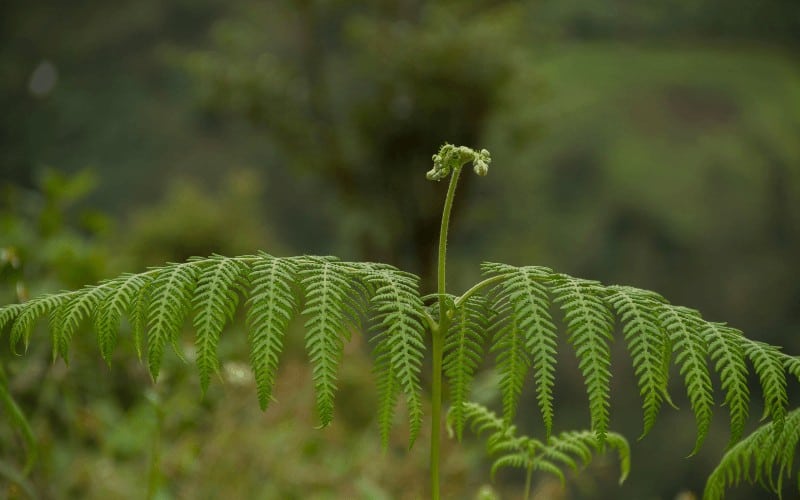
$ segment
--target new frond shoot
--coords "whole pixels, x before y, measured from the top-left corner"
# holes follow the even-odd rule
[[[508,466],[550,472],[563,477],[563,469],[587,463],[608,444],[619,452],[624,480],[629,462],[627,441],[611,430],[611,379],[617,368],[610,352],[613,342],[624,342],[641,398],[643,438],[654,426],[665,403],[674,408],[668,389],[672,364],[682,381],[696,422],[695,454],[709,433],[713,413],[721,403],[727,407],[731,448],[708,482],[706,497],[720,498],[725,487],[750,479],[776,490],[793,469],[799,436],[798,410],[790,411],[786,375],[800,376],[800,361],[775,346],[751,340],[729,325],[707,321],[695,310],[671,304],[655,292],[572,277],[545,267],[482,263],[484,279],[459,296],[446,290],[446,240],[455,187],[462,167],[471,162],[477,175],[487,175],[490,153],[447,144],[434,157],[429,180],[451,179],[444,207],[438,257],[437,293],[422,296],[419,277],[386,264],[342,261],[330,256],[276,257],[263,252],[233,257],[214,255],[152,268],[137,274],[126,274],[85,288],[41,296],[27,302],[0,307],[0,334],[8,334],[12,351],[27,350],[39,319],[48,323],[54,356],[68,360],[72,339],[85,326],[95,330],[99,354],[109,363],[120,339],[128,336],[156,381],[167,349],[181,353],[180,344],[191,324],[201,388],[204,393],[220,364],[216,350],[225,328],[242,311],[245,321],[250,361],[261,409],[269,407],[289,327],[295,317],[303,318],[305,348],[311,366],[320,426],[326,426],[334,419],[339,368],[351,335],[365,333],[371,340],[379,398],[375,413],[381,439],[387,445],[399,396],[407,401],[410,444],[419,435],[428,398],[431,417],[431,497],[439,498],[438,471],[443,378],[449,389],[448,426],[459,440],[466,426],[488,434],[489,453],[496,458],[492,470]],[[554,390],[561,335],[576,358],[585,387],[590,430],[553,435],[559,407]],[[499,416],[469,401],[471,383],[488,355],[495,359],[503,411]],[[526,383],[533,383],[545,440],[516,435],[513,424]],[[760,385],[767,424],[740,442],[749,414],[751,373]],[[17,428],[29,432],[17,407],[12,404],[3,378],[0,388]],[[432,360],[431,392],[423,391],[421,373],[429,344]],[[725,399],[717,401],[713,380],[717,379]]]

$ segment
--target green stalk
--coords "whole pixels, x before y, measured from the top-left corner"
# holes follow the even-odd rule
[[[525,489],[524,500],[529,500],[531,491],[532,479],[533,467],[529,465],[526,472],[526,476]]]
[[[450,215],[461,168],[453,168],[442,215],[438,253],[438,283],[439,305],[439,324],[437,329],[432,332],[433,347],[431,431],[430,477],[431,481],[431,499],[440,500],[439,466],[440,460],[441,426],[442,398],[442,369],[444,336],[450,324],[450,320],[444,299],[446,292],[446,247]]]
[[[454,306],[457,310],[468,298],[482,289],[495,283],[502,281],[506,277],[502,276],[493,276],[495,277],[488,278],[475,285],[454,301]]]

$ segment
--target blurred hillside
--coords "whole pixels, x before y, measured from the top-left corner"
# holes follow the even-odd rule
[[[711,320],[727,321],[752,336],[800,354],[800,24],[800,3],[794,0],[537,1],[315,1],[125,0],[113,3],[6,0],[0,8],[0,248],[13,249],[22,265],[0,267],[4,302],[198,254],[251,252],[337,254],[344,258],[382,260],[430,278],[444,186],[424,181],[432,153],[445,141],[489,148],[494,162],[486,179],[464,176],[451,228],[451,285],[461,290],[476,279],[480,260],[547,265],[579,276],[655,289],[674,302],[699,309]],[[46,346],[20,360],[2,349],[0,359],[20,382],[12,389],[50,445],[32,486],[61,485],[80,495],[103,495],[76,474],[67,479],[60,471],[77,456],[84,475],[99,465],[137,478],[134,457],[149,454],[155,427],[189,436],[168,453],[166,477],[151,479],[165,496],[195,495],[187,484],[208,473],[184,463],[204,447],[197,433],[230,423],[220,413],[230,384],[199,406],[196,387],[158,400],[186,418],[157,423],[152,403],[125,380],[148,381],[134,361],[111,369],[115,375],[89,391],[102,365],[88,340],[69,371],[50,365]],[[568,485],[570,498],[675,498],[682,490],[700,491],[705,476],[723,452],[728,430],[720,424],[701,455],[684,461],[694,442],[694,425],[685,400],[674,398],[684,411],[666,410],[651,436],[633,447],[635,469],[623,489],[590,472]],[[572,359],[564,358],[557,390],[563,427],[587,425],[582,388]],[[634,439],[640,430],[637,393],[625,372],[615,379],[615,397],[632,409],[613,415],[612,425]],[[304,445],[315,461],[335,460],[325,444],[307,436],[305,429],[264,437]],[[358,495],[395,497],[403,486],[371,475]],[[453,477],[469,477],[475,464],[480,448],[454,457]],[[245,439],[236,446],[244,455],[226,458],[220,443],[205,455],[233,461],[264,452]],[[314,487],[312,469],[305,490],[336,497],[338,476]],[[0,451],[1,463],[19,466],[12,435]],[[359,446],[356,470],[379,458],[379,451]],[[40,393],[38,383],[54,377],[68,388],[63,402],[54,387]],[[498,489],[513,492],[521,478],[501,475]],[[367,367],[351,375],[356,394],[369,378]],[[355,414],[353,427],[369,438],[377,432]],[[108,427],[123,417],[130,425],[108,438]],[[275,497],[301,495],[301,488],[263,493]],[[741,488],[731,498],[751,498],[756,492]],[[135,437],[138,424],[149,430],[143,443]],[[519,424],[528,431],[540,432],[536,420]],[[188,378],[176,360],[173,380]],[[241,403],[256,410],[251,390]],[[233,341],[228,348],[233,359],[242,352]],[[475,492],[486,476],[464,487]],[[86,421],[78,425],[66,415],[83,415]],[[789,387],[796,406],[799,387]]]

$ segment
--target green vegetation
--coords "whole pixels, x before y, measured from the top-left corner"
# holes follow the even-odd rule
[[[438,293],[420,296],[417,277],[386,264],[342,261],[333,257],[274,257],[264,253],[239,257],[211,256],[153,268],[141,274],[129,274],[75,291],[50,294],[0,308],[0,330],[8,327],[12,350],[22,343],[27,351],[36,320],[48,317],[54,356],[67,360],[74,334],[85,319],[92,322],[101,356],[110,364],[123,315],[127,316],[136,353],[146,358],[151,378],[158,379],[168,345],[181,357],[179,342],[184,321],[191,315],[195,333],[196,360],[203,393],[220,365],[217,351],[223,328],[234,317],[242,296],[246,299],[250,358],[262,410],[270,402],[287,329],[298,310],[305,321],[305,346],[311,366],[320,425],[332,423],[339,367],[352,332],[362,330],[362,319],[368,318],[374,329],[374,371],[379,389],[377,415],[384,446],[388,446],[398,396],[405,395],[411,446],[421,431],[424,404],[420,376],[428,335],[432,343],[430,466],[431,498],[440,498],[442,378],[447,377],[451,390],[449,423],[459,438],[469,421],[478,432],[490,430],[489,453],[502,453],[492,467],[518,467],[527,471],[525,495],[529,496],[534,469],[560,473],[560,467],[577,465],[571,453],[588,463],[594,450],[604,450],[607,443],[619,451],[625,478],[630,458],[626,438],[610,431],[612,358],[610,348],[615,323],[620,323],[638,382],[644,416],[644,435],[651,431],[663,402],[671,403],[667,384],[673,359],[679,369],[697,423],[696,454],[709,432],[715,397],[708,365],[714,368],[728,405],[732,445],[741,440],[749,412],[748,361],[752,364],[761,385],[767,424],[729,451],[706,485],[706,499],[721,498],[726,485],[754,479],[780,493],[784,476],[790,477],[799,436],[795,422],[798,409],[788,414],[787,373],[800,377],[800,359],[781,352],[777,347],[745,338],[736,328],[704,320],[697,311],[672,305],[656,293],[630,287],[610,286],[537,267],[521,267],[492,263],[482,265],[485,278],[458,297],[449,293],[446,286],[446,248],[451,210],[462,167],[471,162],[477,175],[487,175],[490,153],[446,144],[433,158],[434,166],[426,176],[432,180],[450,179],[442,217],[438,254]],[[557,350],[557,324],[550,311],[555,303],[561,311],[563,323],[586,387],[592,430],[551,435],[556,404],[553,389]],[[466,398],[485,345],[495,353],[503,406],[502,419]],[[517,413],[522,387],[532,366],[546,441],[518,436],[512,422]],[[4,378],[3,400],[30,443],[31,430],[7,392]]]
[[[263,248],[273,255],[336,255],[349,262],[381,262],[417,275],[425,309],[437,319],[437,239],[447,182],[427,182],[420,173],[442,142],[486,146],[503,175],[461,176],[451,215],[446,290],[456,295],[495,275],[481,275],[483,259],[525,270],[533,263],[567,274],[658,291],[672,303],[692,305],[711,323],[724,321],[784,353],[800,354],[800,92],[800,4],[795,0],[664,0],[636,4],[607,0],[272,0],[119,0],[115,3],[5,0],[0,23],[0,305],[13,304],[199,256],[245,256]],[[17,498],[241,498],[427,498],[429,456],[432,374],[430,336],[419,375],[424,416],[415,447],[408,449],[407,397],[400,396],[384,452],[376,409],[380,406],[373,337],[380,332],[370,314],[362,318],[364,335],[353,332],[337,368],[334,419],[324,432],[316,432],[314,374],[307,357],[303,289],[292,285],[297,308],[285,333],[267,412],[254,402],[258,389],[251,362],[248,285],[237,291],[238,307],[217,342],[219,376],[211,376],[201,402],[193,305],[178,337],[179,357],[165,344],[157,385],[136,351],[127,315],[123,313],[110,367],[99,353],[93,318],[83,318],[69,343],[70,365],[53,357],[46,319],[35,323],[25,356],[0,343],[0,361],[7,383],[0,409],[0,497]],[[688,459],[697,442],[695,407],[704,412],[704,401],[689,399],[680,364],[670,363],[667,398],[647,391],[661,379],[631,363],[636,336],[607,296],[602,299],[615,316],[611,358],[609,428],[631,438],[632,472],[621,486],[615,454],[597,453],[587,467],[563,468],[565,480],[537,469],[531,477],[531,496],[558,499],[699,497],[725,452],[757,446],[758,418],[747,419],[740,443],[730,447],[730,410],[716,370],[704,357],[713,391],[712,418],[701,448]],[[514,435],[540,439],[591,426],[586,381],[551,286],[543,281],[556,341],[530,353],[527,377],[517,397]],[[481,321],[493,298],[491,286],[469,297],[451,324],[463,336],[443,339],[442,394],[448,407],[454,399],[476,402],[503,418],[515,380],[499,373],[518,360]],[[527,470],[492,467],[482,442],[465,422],[460,440],[441,439],[441,496],[445,498],[522,498]],[[770,350],[747,343],[748,414],[782,406],[778,398],[765,404],[760,380],[779,368]],[[786,423],[800,404],[800,383],[794,375],[786,380]],[[764,497],[762,487],[741,484],[724,494],[730,500]],[[761,469],[740,467],[741,477],[766,473],[772,462],[762,455]],[[783,480],[783,498],[796,497],[795,480]],[[556,363],[536,365],[554,348]],[[23,415],[31,433],[13,424]],[[775,449],[793,450],[789,438]],[[756,357],[771,361],[755,369]]]

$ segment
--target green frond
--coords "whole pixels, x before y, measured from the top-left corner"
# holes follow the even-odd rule
[[[800,356],[793,356],[781,353],[781,358],[784,366],[787,372],[793,375],[800,381]]]
[[[378,394],[378,407],[377,418],[381,439],[382,448],[387,449],[389,442],[391,429],[394,423],[395,410],[398,398],[401,391],[397,379],[396,375],[392,368],[392,355],[389,344],[385,342],[381,343],[379,342],[373,351],[374,361],[374,365],[373,372],[376,378],[376,386]]]
[[[611,362],[609,342],[612,338],[614,322],[613,316],[602,298],[606,292],[598,282],[580,279],[561,274],[554,277],[551,287],[555,300],[563,311],[569,335],[568,340],[574,347],[579,363],[579,368],[584,376],[589,402],[592,426],[602,443],[609,425]]]
[[[776,428],[781,429],[786,414],[788,402],[786,373],[784,369],[782,354],[779,348],[762,342],[754,341],[742,337],[744,352],[753,365],[763,388],[764,410],[762,420],[769,417],[775,422]]]
[[[657,311],[663,299],[651,292],[625,286],[610,286],[607,300],[613,307],[617,313],[632,361],[643,403],[644,420],[643,429],[640,439],[650,431],[655,422],[664,399],[669,400],[667,391],[669,360],[671,356],[671,346],[667,335],[658,321]]]
[[[499,300],[505,299],[511,306],[506,311],[514,317],[515,322],[525,338],[525,348],[530,358],[537,391],[537,400],[548,438],[551,432],[554,412],[553,407],[553,390],[557,357],[557,331],[550,313],[550,300],[545,282],[551,278],[553,272],[548,268],[530,266],[521,268],[495,263],[483,263],[481,267],[485,274],[504,277],[502,281],[496,286],[494,292]]]
[[[534,460],[534,469],[549,470],[541,466],[547,462],[551,467],[562,467],[567,466],[577,471],[578,459],[584,467],[589,464],[594,454],[602,451],[606,445],[617,451],[620,463],[620,474],[619,483],[622,484],[628,476],[630,468],[630,450],[628,442],[622,435],[609,431],[601,442],[595,431],[568,431],[552,437],[542,449],[539,458]]]
[[[742,343],[743,336],[740,332],[723,324],[707,322],[701,334],[707,339],[710,359],[719,375],[721,385],[725,393],[725,401],[729,408],[731,427],[730,445],[741,439],[749,412],[749,389],[747,383],[748,370],[746,365]]]
[[[315,386],[318,413],[323,427],[332,420],[337,372],[345,342],[366,317],[372,317],[372,327],[377,330],[375,370],[381,395],[379,411],[382,435],[387,441],[398,396],[402,393],[407,398],[412,443],[421,428],[423,410],[420,374],[425,352],[424,336],[430,319],[418,291],[418,277],[384,264],[340,261],[334,257],[300,257],[278,258],[262,253],[231,258],[217,255],[153,268],[138,274],[127,274],[75,291],[41,296],[25,303],[0,307],[0,333],[9,328],[12,348],[22,341],[27,346],[33,325],[39,317],[49,316],[54,352],[66,358],[72,337],[83,321],[89,318],[96,333],[101,356],[108,362],[117,343],[122,316],[127,316],[139,359],[146,341],[147,362],[152,378],[157,378],[166,345],[170,343],[181,358],[177,343],[181,327],[190,313],[196,334],[196,359],[202,390],[206,390],[212,373],[218,370],[217,348],[222,330],[234,317],[241,295],[247,298],[246,316],[250,354],[260,404],[265,410],[270,400],[285,336],[290,322],[302,304],[306,330],[305,338]]]
[[[350,335],[348,328],[354,326],[350,320],[352,311],[347,305],[354,292],[353,279],[339,263],[328,258],[308,258],[301,264],[299,272],[306,301],[302,313],[307,319],[305,323],[306,333],[306,348],[312,368],[312,376],[316,392],[317,408],[322,427],[326,426],[333,420],[334,400],[336,389],[337,372],[343,352],[344,342]]]
[[[16,347],[19,342],[22,341],[27,352],[31,333],[34,325],[38,319],[46,315],[50,315],[66,300],[70,297],[71,293],[62,293],[60,294],[51,294],[38,297],[18,305],[19,307],[15,308],[16,316],[11,328],[10,339],[10,343],[12,351],[16,352]]]
[[[247,302],[248,308],[246,318],[250,348],[250,359],[255,379],[260,407],[264,411],[269,404],[283,346],[283,340],[291,320],[296,312],[298,305],[293,286],[296,281],[297,265],[294,259],[273,257],[266,254],[260,254],[256,260],[251,264],[248,277],[250,290]]]
[[[511,312],[514,306],[506,302],[495,302],[492,308],[499,314],[498,318],[491,327],[494,333],[490,350],[497,353],[496,364],[500,379],[498,384],[502,395],[503,417],[505,422],[510,423],[514,419],[522,389],[531,364],[530,356],[527,351],[524,333],[519,327],[518,320]]]
[[[141,310],[134,312],[145,289],[152,279],[151,275],[131,274],[125,274],[106,282],[108,292],[97,305],[93,313],[93,322],[97,337],[100,352],[106,362],[110,363],[111,355],[117,343],[117,338],[122,315],[127,313],[131,321],[132,327],[141,329],[143,315]],[[141,359],[141,342],[136,342],[137,351]]]
[[[484,346],[484,333],[487,329],[488,315],[485,299],[481,296],[472,296],[456,310],[453,322],[446,333],[444,345],[443,370],[449,382],[451,410],[456,434],[459,441],[462,437],[465,418],[463,410],[463,405],[469,398],[471,384],[477,369],[483,358]]]
[[[794,409],[785,416],[784,425],[778,427],[776,422],[765,424],[730,448],[707,480],[703,496],[704,500],[721,500],[727,487],[735,486],[745,481],[749,483],[757,483],[779,495],[783,487],[784,478],[789,479],[795,467],[796,456],[800,448],[800,409]],[[800,494],[800,478],[797,484],[797,490]],[[800,476],[800,468],[794,472]]]
[[[410,428],[410,443],[413,444],[421,428],[423,413],[422,394],[420,378],[421,367],[424,357],[425,309],[418,290],[418,277],[386,265],[368,264],[364,278],[375,290],[370,301],[371,308],[374,313],[374,325],[378,332],[375,338],[377,355],[376,368],[379,376],[380,424],[384,438],[388,436],[388,429],[391,425],[397,391],[405,394],[408,404]]]
[[[191,262],[177,263],[154,269],[154,278],[147,288],[149,293],[146,302],[140,297],[137,307],[136,317],[138,322],[146,316],[147,320],[146,326],[148,367],[153,380],[157,380],[166,344],[172,345],[177,355],[181,356],[180,349],[177,343],[179,334],[185,319],[191,309],[193,292],[197,282],[198,268],[197,263]],[[141,327],[137,323],[135,330],[139,332]]]
[[[232,320],[239,302],[239,292],[242,287],[240,282],[248,267],[240,261],[219,256],[213,256],[208,264],[200,272],[193,298],[193,305],[196,312],[193,321],[196,334],[196,361],[199,373],[202,391],[206,392],[211,374],[218,372],[219,366],[217,351],[220,335],[226,323]]]
[[[7,326],[13,322],[24,307],[24,304],[11,304],[4,306],[0,307],[0,337]]]
[[[484,407],[475,403],[465,403],[464,410],[466,421],[472,430],[479,435],[487,433],[487,453],[496,457],[491,469],[492,475],[499,469],[505,467],[519,468],[528,471],[540,470],[554,474],[564,481],[563,468],[570,468],[576,470],[581,465],[585,466],[589,464],[596,453],[603,451],[606,444],[618,452],[621,467],[620,484],[626,479],[630,468],[630,450],[627,441],[623,436],[613,432],[607,432],[601,440],[595,431],[574,431],[561,433],[550,437],[546,443],[530,437],[517,435],[515,426],[500,418]],[[453,418],[452,411],[448,416],[448,429],[452,432]]]
[[[714,401],[712,384],[707,363],[708,354],[706,341],[700,332],[700,328],[704,325],[704,321],[696,311],[683,307],[664,304],[660,307],[659,321],[670,337],[674,352],[676,352],[675,362],[679,367],[680,375],[684,378],[687,394],[697,423],[697,436],[695,446],[690,455],[696,454],[706,437],[710,426]]]
[[[95,286],[88,286],[69,295],[51,314],[50,326],[53,342],[53,361],[58,355],[68,363],[68,350],[73,335],[84,318],[90,317],[98,305],[111,291],[108,282]]]

